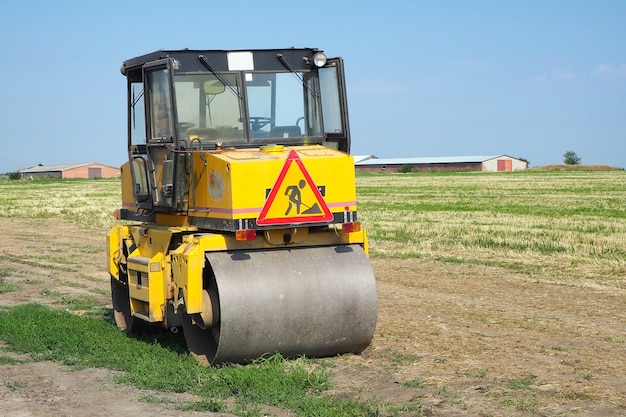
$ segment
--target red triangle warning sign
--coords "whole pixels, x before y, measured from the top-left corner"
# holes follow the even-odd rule
[[[333,216],[318,189],[295,150],[291,150],[267,199],[257,219],[257,226],[282,225],[298,223],[311,223],[328,222],[332,220]]]

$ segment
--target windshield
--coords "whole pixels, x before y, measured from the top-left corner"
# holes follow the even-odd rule
[[[302,138],[303,137],[320,136],[320,123],[314,83],[312,82],[313,78],[309,76],[306,82],[304,73],[246,73],[245,77],[250,119],[250,132],[253,140],[266,139]]]
[[[220,80],[210,74],[200,74],[198,75],[176,75],[175,80],[175,85],[179,132],[184,137],[195,138],[209,142],[241,142],[244,137],[239,94],[239,88],[236,74],[222,74]],[[227,88],[221,80],[230,83]]]
[[[175,91],[179,133],[181,137],[190,140],[199,139],[202,144],[214,144],[220,142],[227,146],[268,143],[321,142],[321,123],[318,88],[313,73],[278,72],[272,73],[220,73],[218,77],[209,73],[175,75]],[[244,114],[249,115],[249,121],[245,123]],[[245,102],[248,106],[247,110],[243,108]],[[242,89],[240,79],[244,84]]]

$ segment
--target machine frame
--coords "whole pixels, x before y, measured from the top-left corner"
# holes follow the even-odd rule
[[[251,50],[161,50],[125,61],[120,70],[127,77],[128,111],[128,162],[122,166],[122,208],[115,213],[122,222],[107,235],[108,263],[116,322],[121,330],[135,330],[138,324],[148,323],[176,331],[182,326],[190,350],[202,363],[244,362],[274,350],[288,356],[324,356],[364,350],[372,339],[378,314],[375,281],[369,260],[367,235],[357,218],[354,164],[349,154],[350,140],[343,62],[341,58],[328,59],[321,50],[310,48]]]

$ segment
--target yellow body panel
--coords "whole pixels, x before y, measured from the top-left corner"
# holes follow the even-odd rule
[[[173,278],[173,287],[176,294],[181,291],[185,302],[185,308],[187,313],[198,313],[202,311],[202,300],[204,257],[204,253],[198,245],[194,244],[193,237],[186,238],[183,242],[171,255]]]
[[[258,217],[272,189],[281,185],[279,179],[288,157],[293,148],[285,148],[278,152],[265,152],[261,149],[241,150],[231,150],[215,153],[193,153],[193,178],[191,183],[195,185],[189,198],[190,217],[199,217],[234,220],[245,219],[254,219]],[[304,169],[314,184],[321,193],[325,204],[332,213],[356,211],[356,197],[353,158],[339,151],[319,146],[308,146],[295,149]],[[298,164],[294,164],[284,181],[283,187],[296,186],[304,177]],[[290,196],[281,192],[276,194],[274,211],[286,213],[291,202]],[[309,187],[302,189],[302,211],[316,203],[315,197]],[[289,214],[282,217],[296,216],[296,206]]]
[[[107,270],[111,275],[119,280],[120,264],[126,262],[123,252],[123,247],[122,247],[124,239],[129,238],[129,230],[127,226],[119,225],[111,229],[106,238],[108,257]]]
[[[306,214],[303,221],[299,221],[298,208],[293,205],[293,197],[283,190],[293,188],[308,175],[312,183],[319,190],[323,205],[334,215],[356,211],[355,173],[352,157],[342,152],[317,145],[297,147],[278,147],[269,152],[259,148],[216,151],[193,152],[190,177],[191,190],[188,199],[188,213],[156,213],[156,224],[184,227],[194,223],[192,219],[217,219],[234,221],[258,218],[273,188],[280,187],[268,211],[269,215],[295,219],[294,223],[306,223]],[[122,165],[122,196],[124,208],[133,211],[137,210],[133,196],[130,163]],[[301,213],[319,201],[307,182],[304,188],[300,187],[301,199]],[[293,163],[280,183],[281,174],[291,153],[294,149],[302,165]]]

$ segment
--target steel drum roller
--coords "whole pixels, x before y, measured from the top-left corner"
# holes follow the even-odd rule
[[[287,357],[305,354],[310,357],[322,357],[351,352],[358,353],[368,346],[373,336],[377,319],[377,297],[375,280],[371,266],[360,245],[341,245],[339,246],[283,249],[266,251],[206,252],[207,268],[212,268],[214,281],[210,284],[207,292],[212,294],[213,303],[219,305],[219,322],[211,329],[198,325],[188,315],[183,322],[186,340],[192,352],[204,363],[242,362],[278,352]]]

